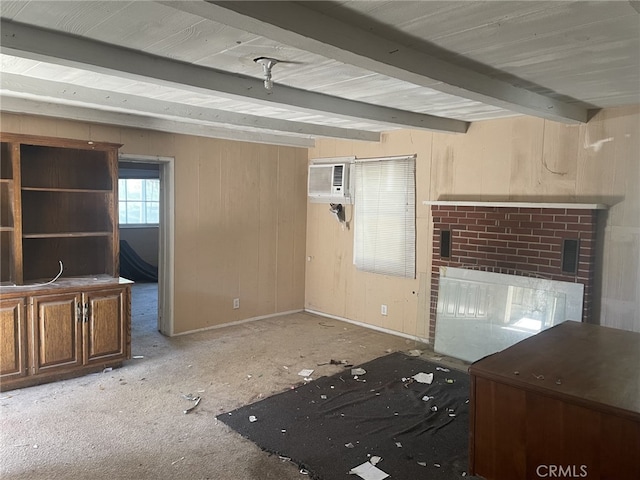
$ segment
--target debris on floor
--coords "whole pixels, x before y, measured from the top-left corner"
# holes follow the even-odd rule
[[[360,477],[364,480],[383,480],[390,475],[380,469],[369,461],[367,461],[360,465],[351,469],[348,474],[354,474]]]
[[[356,376],[362,375],[366,374],[366,370],[362,368],[352,368],[351,371],[351,375]]]
[[[257,417],[253,415],[252,415],[248,417],[249,421],[250,422],[252,423],[257,421]]]
[[[346,360],[338,360],[332,359],[328,362],[320,363],[316,364],[319,366],[329,365],[343,365],[346,367],[348,363],[348,361]]]
[[[201,400],[201,396],[194,396],[194,395],[190,393],[182,396],[184,399],[194,402],[192,406],[188,408],[183,411],[184,414],[187,414],[194,410],[197,407]]]
[[[300,376],[305,377],[310,377],[314,371],[313,369],[304,369],[298,372],[299,377]]]
[[[434,376],[433,373],[427,373],[421,372],[416,374],[412,377],[416,382],[426,384],[431,384]]]
[[[410,350],[408,351],[408,355],[413,357],[417,357],[421,356],[422,352],[421,350],[415,349],[414,350]]]

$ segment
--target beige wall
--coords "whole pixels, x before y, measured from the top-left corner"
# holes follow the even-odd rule
[[[353,231],[343,230],[325,205],[306,203],[306,150],[245,143],[2,113],[0,117],[2,131],[122,143],[122,153],[174,157],[176,182],[175,243],[175,333],[183,332],[277,312],[307,308],[425,338],[427,334],[428,274],[430,267],[430,212],[420,201],[449,198],[600,202],[612,205],[607,219],[602,267],[601,324],[640,331],[640,108],[606,109],[584,126],[570,126],[528,117],[474,123],[465,136],[404,130],[384,135],[381,144],[320,139],[308,158],[354,155],[366,157],[417,153],[417,279],[407,280],[358,272],[352,264]],[[241,298],[241,309],[232,310],[232,298]],[[388,317],[379,315],[382,302],[388,305]],[[347,219],[352,215],[351,207],[347,207]]]
[[[303,308],[304,299],[307,149],[271,146],[84,123],[2,113],[0,117],[2,131],[10,132],[119,143],[123,145],[120,152],[128,154],[175,157],[175,277],[174,332],[179,333],[244,319]],[[232,300],[240,297],[240,309],[232,310]]]
[[[305,302],[306,308],[426,338],[429,288],[431,221],[428,207],[421,204],[422,200],[457,199],[489,200],[494,199],[604,203],[609,204],[599,279],[602,285],[600,324],[640,332],[640,108],[636,106],[603,110],[586,125],[570,126],[530,117],[526,117],[474,123],[466,135],[438,134],[420,131],[401,131],[385,134],[380,144],[322,139],[309,153],[309,158],[356,155],[363,158],[417,153],[417,279],[409,280],[359,272],[353,265],[353,231],[342,229],[325,204],[307,204],[307,260]],[[388,304],[388,317],[380,315],[380,306]],[[352,207],[347,207],[347,219],[352,215]]]

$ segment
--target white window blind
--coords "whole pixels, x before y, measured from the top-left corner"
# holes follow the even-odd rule
[[[375,273],[415,278],[415,156],[357,160],[354,166],[355,193],[354,198],[355,207],[354,222],[354,262],[359,270]]]

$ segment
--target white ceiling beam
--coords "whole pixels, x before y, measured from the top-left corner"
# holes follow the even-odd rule
[[[8,94],[27,94],[34,98],[38,97],[54,103],[56,98],[68,103],[88,105],[96,109],[164,118],[169,120],[196,123],[206,122],[211,125],[217,125],[269,130],[271,133],[284,132],[301,135],[338,138],[374,142],[380,142],[380,133],[354,129],[341,128],[294,121],[267,118],[258,116],[153,99],[140,96],[113,92],[8,73],[3,73],[0,77],[0,89]]]
[[[428,54],[348,24],[324,14],[309,9],[300,2],[228,1],[163,1],[159,3],[184,11],[329,58],[398,79],[439,91],[517,112],[567,123],[585,123],[588,119],[588,113],[586,108],[560,101],[490,77],[470,69],[461,67]]]
[[[243,75],[234,74],[144,53],[80,37],[4,20],[0,23],[1,38],[0,51],[10,55],[98,72],[136,80],[142,79],[163,85],[177,86],[194,91],[227,96],[238,99],[249,98],[253,101],[272,106],[279,105],[298,111],[317,114],[321,113],[350,119],[366,119],[379,124],[457,133],[465,133],[470,123],[462,121],[384,107],[279,85],[269,92],[264,89],[262,80]]]
[[[315,145],[313,138],[280,135],[262,132],[255,132],[229,129],[201,124],[194,124],[154,117],[147,117],[142,115],[107,111],[102,111],[71,105],[50,102],[40,99],[23,98],[10,96],[0,92],[0,105],[3,112],[26,114],[101,124],[127,127],[212,138],[224,139],[265,144],[309,148]]]

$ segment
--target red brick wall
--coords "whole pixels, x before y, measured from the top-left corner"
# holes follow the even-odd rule
[[[593,301],[595,249],[597,210],[564,208],[537,208],[482,206],[431,205],[434,227],[431,287],[430,338],[435,338],[435,326],[438,292],[439,268],[443,265],[505,274],[519,275],[584,284],[583,321],[590,319]],[[564,238],[579,239],[578,270],[575,275],[562,273],[562,244]],[[451,231],[450,258],[442,258],[440,254],[440,237],[443,230]]]

